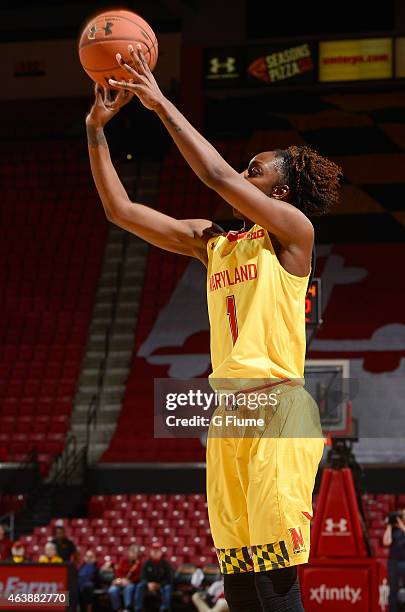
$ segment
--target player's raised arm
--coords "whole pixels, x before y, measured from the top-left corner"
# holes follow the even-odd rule
[[[166,250],[198,258],[205,263],[207,258],[206,251],[206,244],[208,239],[219,232],[219,228],[209,220],[203,219],[178,220],[139,203],[135,203],[130,200],[124,188],[113,165],[104,133],[104,125],[134,96],[128,92],[120,92],[114,101],[110,100],[109,92],[96,85],[96,100],[86,119],[86,124],[90,162],[94,180],[107,217],[112,222],[151,243]]]
[[[267,229],[276,236],[283,247],[296,249],[302,252],[309,261],[313,240],[313,227],[304,211],[298,207],[288,203],[289,186],[279,182],[276,186],[272,181],[272,189],[267,190],[252,180],[246,180],[246,173],[239,174],[227,163],[213,146],[191,125],[172,103],[163,96],[139,47],[136,52],[130,47],[129,51],[133,60],[134,68],[124,63],[120,55],[116,55],[118,62],[129,74],[128,81],[109,81],[112,87],[133,93],[140,99],[144,106],[156,112],[168,130],[183,156],[200,179],[208,186],[216,191],[243,216]],[[266,163],[274,160],[267,159]]]

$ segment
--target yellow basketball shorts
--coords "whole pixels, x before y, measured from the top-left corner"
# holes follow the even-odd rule
[[[302,386],[281,384],[277,386],[277,404],[254,410],[242,410],[238,407],[230,411],[228,406],[219,406],[211,419],[207,445],[207,495],[210,526],[222,573],[226,574],[250,571],[266,571],[306,563],[308,559],[310,546],[310,522],[312,518],[312,495],[315,478],[324,447],[317,404]],[[223,427],[226,416],[231,422],[233,417],[240,419],[229,437],[229,426]],[[247,413],[247,418],[255,416],[259,424],[253,423],[242,419]]]

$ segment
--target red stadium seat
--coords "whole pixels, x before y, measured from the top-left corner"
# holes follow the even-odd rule
[[[9,143],[6,161],[7,173],[2,172],[2,206],[8,229],[0,247],[3,271],[0,296],[0,313],[3,320],[9,323],[0,330],[0,416],[3,422],[4,414],[13,414],[18,433],[27,433],[27,421],[21,417],[32,417],[34,434],[49,431],[66,435],[67,422],[54,425],[53,414],[69,416],[84,349],[106,235],[106,223],[88,176],[88,166],[81,158],[80,148],[71,140],[68,155],[62,154],[52,141],[13,144]],[[37,437],[35,441],[40,445],[41,469],[44,474],[54,454],[60,452],[61,440],[55,437],[48,440]],[[21,456],[21,441],[13,441],[11,460]],[[72,184],[75,184],[75,195],[72,199]],[[19,408],[12,401],[20,399]],[[46,417],[46,423],[39,420],[40,416]]]

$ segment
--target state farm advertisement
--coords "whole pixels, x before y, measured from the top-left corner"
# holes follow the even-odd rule
[[[370,572],[368,568],[344,567],[313,567],[309,566],[304,569],[301,576],[301,586],[304,609],[313,611],[320,610],[327,612],[344,612],[349,609],[355,612],[370,612]]]
[[[319,82],[325,82],[354,81],[363,80],[386,79],[392,77],[393,51],[392,52],[392,38],[375,38],[366,39],[331,41],[319,42]]]
[[[54,565],[42,564],[0,564],[0,610],[37,610],[42,609],[52,611],[69,610],[67,593],[72,591],[72,584],[69,584],[69,572],[71,568],[66,564]],[[66,595],[61,597],[62,592]]]

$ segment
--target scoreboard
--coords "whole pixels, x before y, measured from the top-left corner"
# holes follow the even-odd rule
[[[320,325],[322,322],[321,314],[322,316],[321,307],[321,278],[314,278],[312,281],[307,293],[305,303],[305,322],[308,327],[314,327]]]

